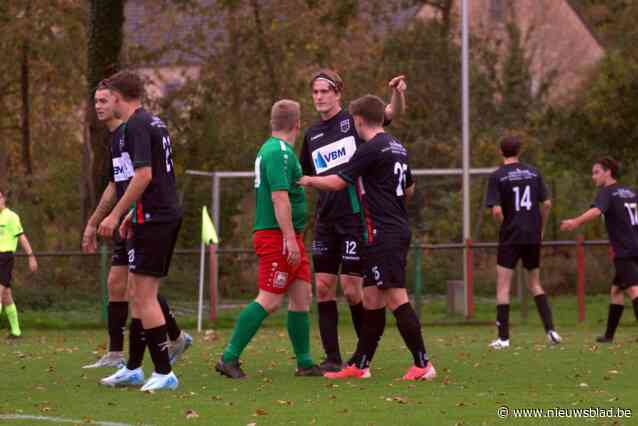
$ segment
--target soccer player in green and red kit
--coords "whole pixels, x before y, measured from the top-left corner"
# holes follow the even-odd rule
[[[304,190],[296,182],[302,175],[302,169],[292,147],[300,130],[300,107],[298,103],[290,100],[280,100],[273,105],[271,112],[271,122],[272,136],[260,147],[255,164],[256,216],[253,231],[253,244],[259,260],[258,269],[258,284],[259,290],[257,298],[243,309],[237,321],[230,341],[216,367],[217,371],[230,378],[237,379],[245,377],[238,361],[243,351],[260,327],[265,318],[282,304],[284,294],[288,294],[288,331],[297,361],[296,376],[322,376],[322,371],[311,359],[309,331],[309,309],[312,297],[310,269],[303,242],[302,233],[306,223],[307,206]]]

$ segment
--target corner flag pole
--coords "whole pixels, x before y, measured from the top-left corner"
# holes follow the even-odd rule
[[[198,332],[202,332],[202,326],[203,304],[203,286],[204,280],[205,248],[205,244],[202,240],[201,244],[200,261],[199,283],[198,300],[197,330]]]
[[[205,206],[202,209],[202,224],[201,241],[200,264],[199,286],[198,303],[198,310],[197,329],[200,333],[202,329],[203,305],[204,268],[205,264],[205,245],[216,245],[219,241],[215,228]],[[215,307],[211,305],[211,309],[215,309]],[[215,293],[217,289],[212,289]]]

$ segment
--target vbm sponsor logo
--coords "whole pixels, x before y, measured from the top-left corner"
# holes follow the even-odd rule
[[[317,175],[321,173],[348,162],[356,150],[356,144],[355,139],[352,135],[317,149],[313,151],[312,156]]]

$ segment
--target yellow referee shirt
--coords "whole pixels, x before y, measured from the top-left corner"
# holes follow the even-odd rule
[[[19,216],[8,208],[4,208],[0,213],[0,252],[15,252],[17,248],[18,237],[24,233]]]

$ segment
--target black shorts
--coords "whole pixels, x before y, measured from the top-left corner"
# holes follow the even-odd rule
[[[364,229],[359,214],[353,214],[334,221],[316,223],[314,240],[312,244],[312,256],[315,273],[324,273],[337,275],[341,265],[341,274],[360,276],[362,272],[361,249]]]
[[[0,285],[1,285],[7,288],[11,288],[12,272],[14,264],[14,252],[0,252]]]
[[[502,267],[509,269],[514,269],[521,258],[524,268],[528,270],[538,269],[540,265],[540,244],[525,244],[521,245],[511,244],[500,244],[498,247],[497,264]]]
[[[176,221],[165,223],[155,223],[133,224],[133,238],[127,241],[129,271],[132,273],[159,277],[163,277],[167,276],[172,256],[175,246],[181,224],[181,219]]]
[[[638,259],[637,257],[630,258],[614,258],[615,274],[613,284],[625,290],[633,286],[638,285]]]
[[[380,289],[401,288],[406,288],[406,275],[407,257],[409,249],[410,240],[389,241],[372,247],[366,247],[364,251],[364,287],[375,286]]]
[[[119,232],[119,227],[114,234],[112,249],[112,255],[111,266],[128,266],[129,262],[128,261],[127,244],[126,240],[121,238]]]

